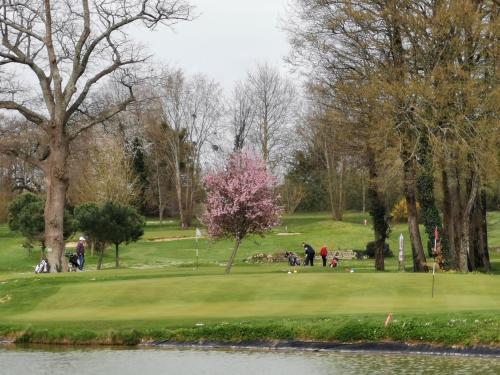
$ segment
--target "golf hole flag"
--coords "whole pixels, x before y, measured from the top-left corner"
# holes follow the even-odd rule
[[[439,233],[437,225],[435,228],[434,235],[434,258],[437,254],[438,256],[438,251],[437,244],[439,240]]]

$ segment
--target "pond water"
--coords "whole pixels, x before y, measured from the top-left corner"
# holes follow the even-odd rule
[[[36,348],[0,348],[0,375],[15,375],[26,374],[30,375],[49,374],[53,375],[66,374],[74,375],[85,374],[128,375],[167,374],[178,375],[193,374],[202,375],[206,374],[229,375],[259,375],[263,374],[282,375],[389,374],[437,374],[442,375],[479,374],[483,375],[500,374],[500,358],[482,357],[447,356],[338,352],[262,351],[245,351],[174,349],[155,348],[151,349],[120,349]]]

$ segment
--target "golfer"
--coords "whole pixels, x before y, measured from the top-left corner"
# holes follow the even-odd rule
[[[310,245],[303,242],[302,244],[304,248],[305,254],[305,263],[304,265],[306,266],[310,264],[310,266],[313,266],[315,253],[314,249]]]
[[[83,270],[85,259],[84,257],[85,249],[84,245],[85,239],[84,237],[80,237],[76,249],[76,253],[78,257],[78,267],[82,272]]]
[[[324,244],[320,251],[320,254],[322,259],[323,267],[326,267],[328,252],[326,244]]]

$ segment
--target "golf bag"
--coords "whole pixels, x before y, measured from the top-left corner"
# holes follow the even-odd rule
[[[37,274],[42,273],[46,273],[50,272],[50,267],[46,260],[44,259],[42,259],[40,263],[36,266],[35,267],[35,273]]]
[[[289,265],[292,266],[300,266],[300,259],[297,255],[292,252],[286,252],[285,255],[287,257]]]

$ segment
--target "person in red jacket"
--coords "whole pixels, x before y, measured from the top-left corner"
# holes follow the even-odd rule
[[[324,244],[320,251],[320,254],[322,258],[323,266],[323,267],[327,267],[326,266],[328,251],[326,245],[327,244]]]

